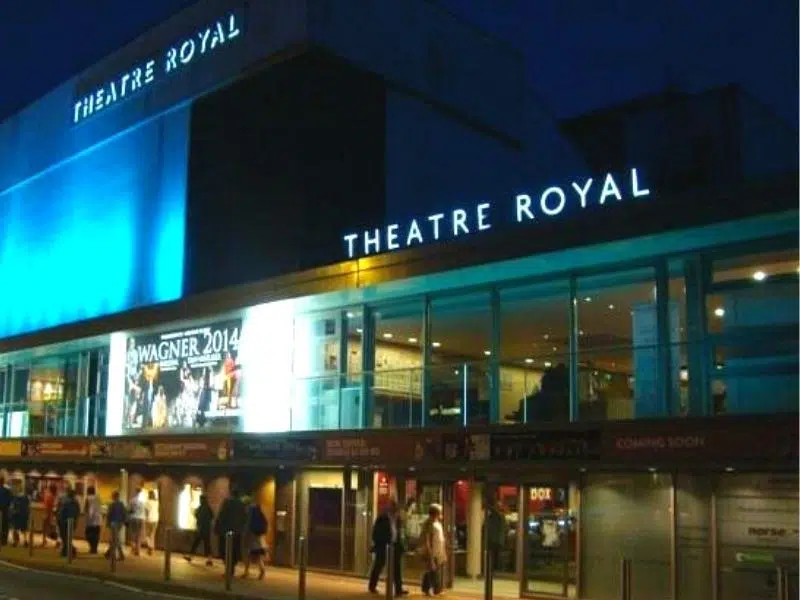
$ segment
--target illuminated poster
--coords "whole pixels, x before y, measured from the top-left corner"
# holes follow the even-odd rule
[[[213,428],[223,427],[238,419],[240,411],[239,397],[242,375],[239,353],[241,320],[232,320],[184,330],[128,338],[125,372],[123,431]]]

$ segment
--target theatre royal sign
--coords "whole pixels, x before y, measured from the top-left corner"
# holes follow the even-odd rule
[[[80,94],[73,102],[72,111],[72,123],[77,124],[125,99],[140,93],[158,81],[182,70],[238,40],[241,36],[241,19],[237,13],[232,12],[193,31],[163,50],[129,65],[125,70]]]
[[[558,218],[570,204],[580,210],[585,209],[592,204],[602,207],[626,200],[635,200],[650,196],[651,192],[647,189],[636,167],[619,176],[609,173],[597,178],[592,177],[565,182],[561,185],[547,187],[537,194],[517,194],[504,206],[495,207],[492,202],[483,202],[468,208],[460,208],[412,219],[404,223],[393,223],[380,227],[349,233],[343,236],[348,258],[355,258],[413,247],[427,243],[473,235],[491,230],[493,210],[507,210],[512,222],[534,224],[539,221]]]

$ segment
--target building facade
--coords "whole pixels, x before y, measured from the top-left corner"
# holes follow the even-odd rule
[[[207,0],[184,11],[0,124],[0,432],[0,460],[11,486],[98,486],[102,496],[152,489],[160,496],[162,524],[188,539],[200,493],[217,508],[233,485],[258,498],[267,516],[276,563],[294,565],[299,535],[309,536],[309,566],[363,576],[369,567],[370,523],[392,497],[408,505],[409,576],[420,568],[412,551],[429,504],[442,503],[448,537],[447,584],[466,588],[482,577],[484,508],[495,501],[504,517],[495,588],[528,597],[617,598],[621,558],[632,559],[634,598],[773,598],[776,566],[797,564],[798,245],[797,134],[735,87],[691,95],[668,91],[558,124],[537,110],[524,83],[521,57],[428,2],[324,0],[231,3]]]

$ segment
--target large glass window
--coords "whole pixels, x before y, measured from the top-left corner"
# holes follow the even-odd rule
[[[551,283],[522,286],[500,290],[499,400],[500,404],[499,415],[501,422],[518,423],[544,421],[567,421],[569,417],[569,281],[560,281]]]
[[[374,370],[372,396],[373,407],[371,427],[413,427],[422,425],[423,369],[423,301],[409,302],[379,306],[372,310],[374,339]]]
[[[577,340],[578,366],[579,418],[586,420],[623,419],[663,415],[666,408],[659,406],[661,399],[658,383],[658,316],[654,268],[645,268],[636,270],[579,278],[577,282],[576,308],[578,332]]]
[[[491,357],[492,353],[490,295],[487,291],[465,295],[434,299],[430,305],[431,364],[429,368],[430,386],[430,401],[428,407],[428,422],[433,425],[454,425],[488,423],[490,416]]]
[[[706,304],[706,316],[711,345],[708,358],[711,375],[711,390],[715,411],[729,413],[748,413],[796,411],[798,402],[798,260],[796,250],[764,253],[717,260],[713,263]]]

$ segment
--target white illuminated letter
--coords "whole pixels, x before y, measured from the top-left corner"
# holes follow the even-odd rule
[[[387,227],[387,250],[394,250],[400,247],[398,240],[398,236],[397,231],[400,225],[396,224],[392,224]]]
[[[228,38],[230,39],[235,37],[239,35],[240,31],[235,21],[235,15],[231,14],[229,17],[229,25]]]
[[[374,231],[374,237],[371,239],[368,231],[364,231],[364,254],[370,254],[370,246],[374,246],[374,252],[380,252],[380,230],[376,228]]]
[[[422,234],[416,219],[411,221],[408,233],[406,243],[406,247],[411,246],[412,240],[416,239],[418,243],[423,243],[423,239]]]
[[[106,103],[107,105],[113,103],[117,98],[116,85],[115,81],[111,81],[109,85],[109,97]]]
[[[542,212],[549,216],[553,216],[559,214],[564,208],[566,201],[565,195],[563,191],[560,187],[554,186],[546,189],[542,194],[540,198],[540,205]],[[549,208],[547,204],[547,197],[552,194],[556,194],[559,198],[559,204],[554,208]]]
[[[433,224],[434,240],[439,240],[439,221],[444,217],[444,213],[439,213],[434,215],[429,216],[428,219]]]
[[[207,49],[207,44],[211,31],[210,27],[204,31],[197,34],[201,42],[201,46],[200,53],[204,55]]]
[[[104,101],[105,99],[105,92],[103,88],[101,88],[96,91],[95,96],[95,110],[101,110],[105,105]]]
[[[154,79],[154,69],[155,61],[151,60],[146,63],[145,68],[145,76],[144,83],[147,84],[151,83]]]
[[[358,234],[350,234],[344,236],[344,240],[348,243],[348,257],[353,259],[354,253],[354,241],[358,238]]]
[[[126,86],[128,79],[129,81],[130,75],[127,73],[122,76],[121,80],[121,84],[120,97],[124,98],[126,94]]]
[[[214,33],[213,33],[211,38],[210,49],[214,49],[217,45],[225,42],[225,36],[224,31],[220,22],[217,22]]]
[[[80,117],[80,108],[81,110],[82,101],[80,100],[74,104],[74,111],[73,122],[76,123],[79,121]]]
[[[640,189],[639,186],[638,173],[636,168],[631,168],[631,183],[633,198],[646,196],[650,195],[650,189]]]
[[[516,195],[516,219],[518,223],[523,221],[523,212],[527,219],[533,220],[534,216],[530,209],[531,199],[529,195],[525,194]]]
[[[484,203],[477,206],[477,214],[478,230],[486,230],[491,228],[491,224],[487,222],[488,215],[487,212],[491,205],[488,203]]]
[[[189,63],[192,59],[194,55],[195,51],[195,44],[193,39],[188,39],[181,45],[180,52],[180,59],[183,64]]]
[[[581,208],[585,208],[587,204],[587,195],[590,188],[593,182],[593,178],[589,178],[586,182],[582,188],[577,183],[573,182],[571,184],[573,188],[580,197]]]
[[[459,228],[465,233],[470,233],[468,228],[466,224],[467,214],[465,210],[461,209],[457,209],[452,212],[453,228],[453,235],[458,237],[459,233]]]
[[[176,60],[177,58],[177,49],[173,47],[168,50],[167,55],[165,70],[166,74],[177,68]]]
[[[94,95],[89,95],[84,102],[84,116],[92,115],[94,111]]]
[[[609,173],[606,177],[600,199],[600,205],[604,204],[608,196],[615,196],[618,200],[622,200],[621,195],[612,175]]]
[[[140,67],[136,67],[132,72],[131,85],[130,91],[132,92],[141,87],[141,79],[142,71]]]

